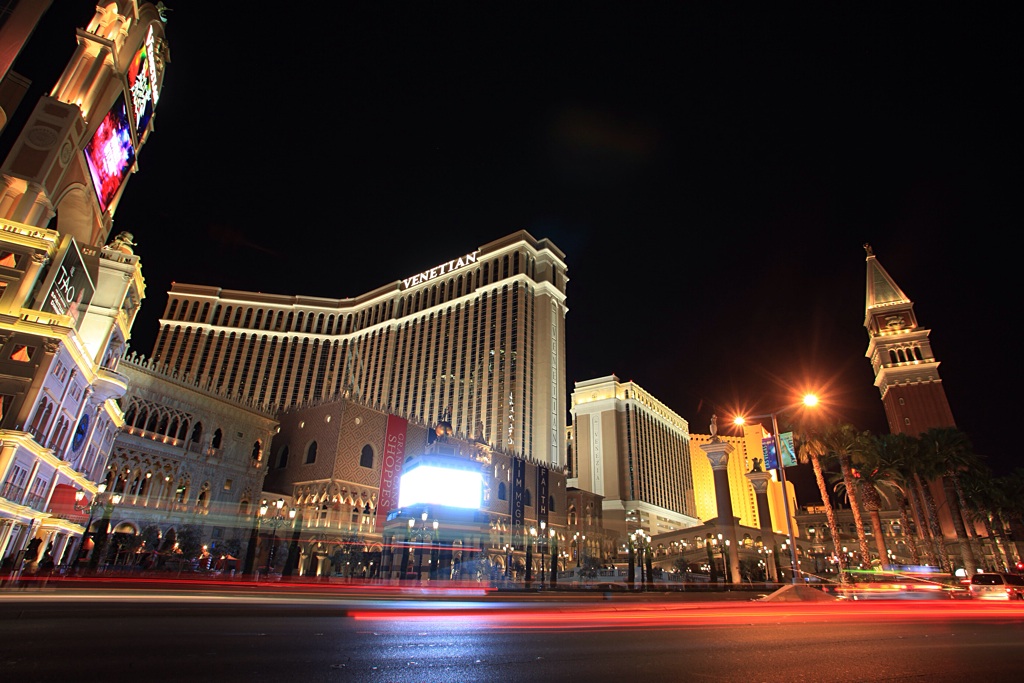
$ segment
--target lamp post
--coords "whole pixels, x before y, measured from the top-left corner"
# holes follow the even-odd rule
[[[528,536],[526,540],[526,558],[525,581],[525,588],[530,590],[532,583],[532,548],[537,536],[536,527],[530,527]]]
[[[573,541],[576,557],[576,567],[579,568],[581,567],[580,549],[580,545],[579,541],[580,537],[579,531],[574,533]]]
[[[84,557],[85,553],[85,543],[88,538],[95,511],[100,505],[100,497],[106,490],[106,484],[102,483],[97,486],[97,492],[90,501],[85,502],[85,491],[80,489],[76,491],[74,509],[81,512],[88,510],[89,514],[81,540],[74,564],[76,567]]]
[[[114,507],[120,503],[122,497],[118,492],[106,497],[106,501],[103,505],[103,515],[99,535],[94,542],[93,554],[90,559],[89,566],[90,571],[94,571],[98,568],[103,556],[106,552],[106,547],[109,534],[109,525],[113,513]]]
[[[251,532],[249,542],[246,549],[246,555],[244,563],[243,572],[248,575],[254,573],[256,565],[256,552],[262,520],[267,510],[267,501],[264,499],[261,504],[255,511],[255,523]]]
[[[724,580],[727,585],[732,582],[731,574],[728,570],[730,561],[729,555],[730,539],[725,539],[723,542],[723,536],[720,532],[718,535],[718,547],[722,555],[724,571]]]
[[[714,559],[714,549],[717,544],[717,539],[712,537],[705,540],[705,547],[707,556],[708,572],[709,570],[710,580],[717,586],[717,564]]]
[[[282,577],[291,577],[293,573],[298,567],[300,556],[299,540],[301,535],[303,520],[302,515],[298,515],[296,522],[296,510],[293,509],[289,511],[289,517],[292,521],[292,534],[285,566],[282,573]]]
[[[770,418],[772,423],[773,436],[780,480],[782,485],[784,512],[786,517],[787,535],[792,568],[792,583],[797,585],[800,572],[797,560],[792,521],[790,510],[786,476],[777,418],[778,414],[792,406],[787,406],[762,415],[748,416],[737,416],[733,422],[738,425],[744,425],[748,420]],[[816,396],[809,394],[803,397],[802,405],[809,407],[817,406],[818,400]]]
[[[293,520],[295,515],[295,509],[289,510],[287,519],[282,513],[284,504],[284,500],[280,498],[270,506],[264,503],[260,508],[260,513],[266,523],[271,527],[272,531],[270,543],[267,554],[266,573],[269,576],[272,572],[274,562],[276,539],[276,530],[285,523],[286,519]],[[275,508],[274,516],[267,518],[266,516],[271,507]]]
[[[553,589],[557,584],[557,579],[558,563],[557,559],[558,555],[558,550],[557,535],[555,529],[551,528],[549,530],[549,537],[552,543],[551,552],[550,582]]]
[[[539,543],[541,552],[541,561],[540,584],[541,589],[543,589],[545,584],[546,574],[545,558],[547,550],[547,536],[545,532],[546,526],[546,522],[542,520],[540,523]]]
[[[432,528],[430,552],[430,562],[429,577],[432,581],[437,579],[437,575],[439,560],[439,533],[438,535],[439,524],[438,520],[434,519],[431,524]]]
[[[637,535],[635,531],[628,536],[628,559],[629,563],[627,580],[630,591],[634,588],[635,578],[635,569],[636,559],[635,546]]]
[[[505,568],[504,575],[506,582],[509,580],[511,573],[512,551],[511,547],[508,543],[504,545],[505,555]]]

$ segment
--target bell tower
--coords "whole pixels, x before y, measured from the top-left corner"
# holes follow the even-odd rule
[[[865,243],[867,269],[865,326],[870,337],[866,355],[871,363],[891,433],[918,437],[931,428],[955,427],[955,423],[939,373],[939,361],[935,358],[929,340],[930,330],[920,326],[913,310],[913,304],[878,261],[870,245]],[[939,521],[944,537],[956,537],[944,486],[941,479],[929,483],[938,508]]]
[[[939,362],[934,356],[929,340],[930,330],[919,325],[913,310],[913,304],[878,261],[870,245],[866,244],[867,260],[867,277],[865,326],[869,336],[867,354],[875,374],[875,386],[879,388],[891,433],[916,437],[931,428],[956,427],[939,374]]]

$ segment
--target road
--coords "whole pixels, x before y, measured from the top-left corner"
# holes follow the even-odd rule
[[[264,589],[257,591],[194,590],[177,588],[45,590],[0,591],[0,669],[9,681],[298,681],[422,682],[645,681],[958,681],[1016,677],[1024,668],[1024,604],[969,601],[769,602],[744,599],[694,601],[691,596],[630,596],[483,595],[472,590],[446,595],[417,591],[404,592]]]

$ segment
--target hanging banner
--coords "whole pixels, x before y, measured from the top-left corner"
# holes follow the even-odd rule
[[[543,522],[547,525],[548,517],[549,487],[549,469],[545,467],[537,466],[537,519],[538,523]]]
[[[525,472],[526,466],[525,461],[518,458],[512,458],[512,491],[510,501],[510,510],[511,522],[515,546],[520,550],[523,546],[523,533],[525,522],[525,508],[524,504],[525,486]]]
[[[778,460],[776,452],[774,437],[762,438],[762,451],[764,463],[764,467],[766,471],[778,468]]]
[[[798,462],[794,446],[794,436],[792,432],[786,432],[779,435],[782,450],[781,457],[783,466],[788,467],[796,466]]]
[[[792,467],[797,465],[798,463],[794,445],[794,436],[792,432],[779,433],[779,439],[782,451],[782,465],[785,467]],[[779,468],[779,458],[776,452],[775,438],[771,437],[762,439],[762,453],[764,458],[765,470]]]
[[[383,456],[376,519],[376,530],[382,533],[389,512],[398,505],[400,479],[404,463],[407,420],[395,415],[388,415],[386,431],[383,447]]]

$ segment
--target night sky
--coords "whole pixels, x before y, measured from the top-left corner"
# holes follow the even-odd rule
[[[833,417],[882,434],[888,429],[865,349],[865,242],[912,301],[932,344],[955,419],[998,474],[1016,467],[1012,426],[1023,414],[1016,298],[1019,219],[1011,220],[1010,186],[1020,154],[1021,49],[1001,5],[802,5],[689,3],[603,3],[308,2],[272,17],[253,3],[181,3],[167,15],[171,59],[150,138],[115,216],[114,230],[134,233],[148,289],[131,347],[149,355],[171,281],[292,295],[352,297],[436,265],[519,229],[556,243],[568,262],[568,384],[608,374],[634,381],[690,422],[691,431],[707,433],[711,413],[764,412],[786,404],[802,388],[817,388]],[[75,48],[74,29],[91,18],[95,2],[60,0],[14,68],[35,79],[35,95],[49,90]],[[5,154],[18,123],[0,137]]]

